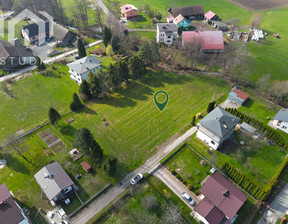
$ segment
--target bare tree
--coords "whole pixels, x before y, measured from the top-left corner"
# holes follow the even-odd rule
[[[73,16],[77,23],[81,24],[83,29],[86,30],[90,29],[89,28],[88,19],[88,4],[87,0],[74,0],[74,4],[72,8],[71,6],[71,11],[73,15]]]
[[[262,20],[262,14],[260,13],[256,13],[252,15],[250,19],[250,25],[252,29],[257,28],[259,28],[260,25]]]
[[[257,84],[258,88],[264,92],[266,92],[268,89],[270,85],[269,81],[271,77],[271,75],[270,74],[266,74],[262,76],[257,82]]]
[[[270,95],[274,97],[277,101],[277,99],[281,101],[284,101],[287,96],[288,98],[288,90],[287,85],[288,87],[288,81],[273,81],[275,82],[271,85],[270,90]]]
[[[13,135],[10,135],[8,139],[9,139],[10,145],[9,143],[6,147],[6,150],[11,151],[11,150],[15,152],[21,157],[28,163],[34,165],[32,166],[37,166],[27,158],[24,154],[27,149],[27,146],[25,146],[23,138],[18,138],[15,134],[11,134]]]
[[[202,49],[202,40],[198,39],[194,38],[196,39],[192,39],[189,43],[184,45],[183,48],[183,57],[184,55],[186,59],[187,58],[190,63],[190,65],[191,69],[195,69],[199,61],[202,56],[201,47]]]
[[[242,24],[240,19],[238,18],[233,18],[229,20],[229,22],[231,25],[231,30],[232,32],[236,30],[237,28],[241,27],[241,23]]]
[[[100,26],[103,31],[103,21],[102,23],[103,17],[102,19],[103,15],[103,12],[102,7],[101,9],[98,5],[95,9],[95,19],[96,21]]]

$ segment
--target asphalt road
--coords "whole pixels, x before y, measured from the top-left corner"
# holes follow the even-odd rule
[[[156,153],[150,158],[140,167],[127,175],[123,180],[121,180],[122,185],[118,184],[111,188],[92,203],[91,202],[90,206],[83,210],[77,215],[70,220],[70,223],[75,224],[83,224],[87,222],[96,215],[103,209],[116,199],[117,199],[119,195],[125,191],[125,189],[129,187],[131,178],[138,173],[150,173],[156,169],[159,166],[162,159],[172,151],[183,143],[189,138],[197,131],[197,127],[193,127],[190,129],[171,143],[170,144],[158,149]]]

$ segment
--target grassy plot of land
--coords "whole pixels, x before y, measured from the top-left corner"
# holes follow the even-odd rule
[[[228,149],[221,153],[219,150],[211,152],[206,145],[197,139],[195,135],[191,138],[193,139],[189,141],[189,145],[196,150],[206,157],[214,164],[215,164],[221,168],[226,162],[238,169],[253,182],[264,189],[266,185],[269,180],[270,180],[277,170],[279,168],[280,164],[285,156],[285,153],[279,151],[278,147],[269,146],[265,143],[257,143],[257,141],[264,141],[258,139],[254,140],[239,133],[234,133],[235,139],[238,143],[233,147],[228,150]],[[242,147],[239,143],[240,141],[244,141],[245,143]]]
[[[61,114],[69,112],[69,105],[72,100],[73,92],[77,92],[79,87],[69,76],[68,67],[57,64],[55,66],[58,72],[47,76],[36,73],[30,77],[12,83],[9,87],[15,97],[11,98],[0,90],[0,121],[1,125],[0,130],[0,143],[4,142],[9,134],[20,131],[20,133],[31,129],[43,123],[48,121],[48,111],[50,106],[54,107]],[[56,74],[64,71],[66,75],[60,74],[62,75]],[[47,70],[52,70],[50,66]],[[0,83],[0,88],[3,86]]]
[[[237,17],[242,20],[243,25],[247,25],[249,22],[249,18],[252,13],[235,5],[227,0],[220,0],[216,1],[212,0],[183,0],[179,1],[169,0],[134,0],[132,4],[138,7],[146,4],[150,5],[152,10],[157,10],[162,14],[164,18],[168,15],[166,9],[173,7],[179,7],[193,5],[203,5],[204,11],[207,12],[211,10],[225,21]],[[108,5],[112,4],[116,0],[103,0]],[[123,0],[119,0],[121,6],[127,4],[127,1]]]
[[[155,39],[156,35],[156,34],[155,32],[145,31],[137,31],[133,32],[130,32],[129,35],[135,36],[133,35],[137,36],[144,37],[142,38],[148,39],[150,40]]]
[[[272,10],[268,10],[263,13],[263,17],[260,28],[267,32],[268,36],[263,40],[261,44],[254,43],[247,45],[250,51],[254,56],[256,60],[252,68],[251,78],[256,81],[261,77],[266,74],[270,74],[272,79],[277,80],[286,80],[288,77],[287,73],[288,67],[286,60],[288,48],[287,41],[288,43],[288,29],[286,24],[283,20],[287,19],[287,13],[288,7],[284,7],[286,8]],[[279,39],[274,37],[272,33],[277,33],[281,36]]]
[[[74,122],[68,125],[63,122],[61,124],[61,130],[66,138],[72,140],[76,129],[82,127],[86,127],[90,129],[101,146],[104,150],[104,154],[116,156],[122,164],[118,174],[123,175],[128,171],[127,168],[134,168],[142,163],[156,150],[158,146],[170,137],[178,132],[191,121],[193,115],[204,110],[215,93],[215,99],[229,88],[223,81],[210,77],[206,77],[198,75],[183,76],[161,72],[155,72],[149,74],[140,81],[131,81],[128,85],[113,93],[107,98],[95,101],[90,103],[79,113],[73,113]],[[153,96],[158,90],[163,90],[167,92],[169,96],[169,101],[164,111],[160,112],[156,106],[154,101]],[[136,166],[134,166],[134,156],[137,149]]]
[[[206,178],[207,174],[211,168],[212,167],[205,162],[204,161],[203,165],[200,164],[201,158],[187,146],[186,146],[169,161],[165,166],[170,169],[174,169],[187,183],[187,184],[191,184],[193,186],[193,190],[194,192],[200,189],[201,187],[200,183]]]

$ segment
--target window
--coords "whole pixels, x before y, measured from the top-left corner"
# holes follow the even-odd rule
[[[167,36],[167,38],[171,38],[171,36]]]
[[[287,127],[285,126],[281,127],[284,129],[287,129]]]
[[[215,143],[212,139],[211,142],[214,146],[215,144]]]

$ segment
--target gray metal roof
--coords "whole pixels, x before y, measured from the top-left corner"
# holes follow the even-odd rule
[[[82,74],[99,66],[101,66],[102,61],[93,56],[87,56],[83,58],[82,58],[71,63],[67,64],[67,66],[78,74]]]
[[[274,117],[273,120],[278,120],[288,122],[288,109],[282,109],[280,110],[279,111]]]
[[[221,138],[224,136],[240,122],[240,119],[224,110],[224,109],[218,106],[206,116],[199,122],[202,126],[209,130]]]
[[[157,23],[157,27],[158,27],[160,32],[177,32],[178,29],[176,24],[172,23]]]
[[[256,132],[257,129],[253,127],[245,122],[242,123],[240,128],[244,129],[245,130],[252,134]]]
[[[74,184],[70,177],[68,175],[58,162],[54,162],[44,167],[38,172],[34,175],[35,178],[37,182],[43,190],[49,200],[51,200],[56,196],[64,189]],[[49,178],[49,174],[51,174],[54,176],[50,177]]]

